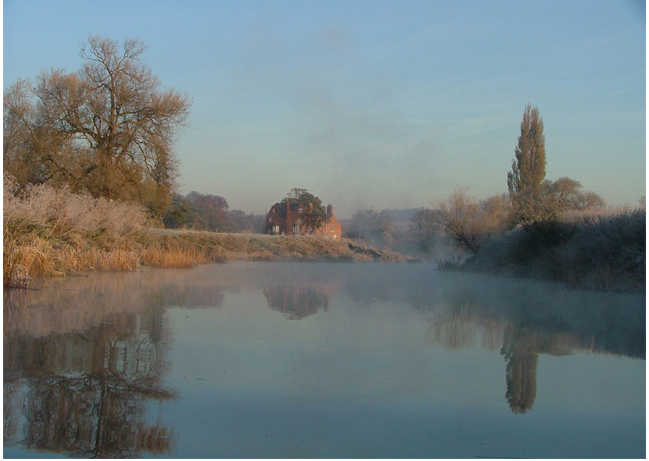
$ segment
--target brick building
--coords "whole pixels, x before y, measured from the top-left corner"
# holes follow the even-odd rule
[[[342,229],[340,223],[334,215],[332,205],[327,205],[327,211],[328,221],[318,228],[314,228],[306,224],[303,218],[309,211],[310,208],[300,203],[288,201],[284,203],[275,203],[268,212],[266,218],[266,233],[274,235],[317,234],[329,235],[333,238],[340,238],[342,234]]]

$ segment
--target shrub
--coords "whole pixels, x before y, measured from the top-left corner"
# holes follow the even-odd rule
[[[482,244],[491,238],[501,233],[505,230],[507,216],[509,215],[509,202],[505,196],[495,196],[480,202],[473,197],[469,196],[466,189],[458,187],[447,199],[436,203],[436,219],[439,225],[450,238],[454,245],[460,248],[476,254]]]
[[[569,214],[562,221],[541,223],[533,227],[518,227],[489,241],[482,246],[479,255],[467,262],[466,267],[475,270],[490,271],[520,276],[536,276],[567,284],[572,287],[602,290],[631,291],[644,289],[646,272],[646,211],[640,207],[635,209],[623,208],[613,208]]]

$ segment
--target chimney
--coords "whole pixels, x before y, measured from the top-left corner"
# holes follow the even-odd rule
[[[327,215],[329,216],[333,215],[333,207],[330,203],[327,207]]]

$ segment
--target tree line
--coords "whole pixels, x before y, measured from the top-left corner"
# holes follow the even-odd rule
[[[543,122],[538,109],[528,104],[525,109],[520,127],[520,132],[511,169],[507,174],[507,193],[479,200],[469,195],[467,189],[459,187],[446,199],[434,203],[434,209],[417,218],[433,225],[429,229],[439,229],[446,233],[457,247],[476,255],[482,244],[494,237],[512,229],[521,228],[528,234],[540,239],[548,239],[548,243],[559,243],[563,218],[570,212],[585,212],[604,208],[606,204],[602,197],[591,191],[584,191],[579,181],[564,176],[554,181],[545,179],[546,160]]]
[[[43,70],[33,81],[20,79],[4,90],[3,113],[3,171],[13,178],[19,187],[46,184],[56,187],[67,187],[73,192],[86,192],[97,198],[136,202],[144,206],[151,216],[167,227],[236,232],[240,231],[263,232],[263,217],[229,209],[224,197],[194,192],[184,196],[177,193],[178,161],[173,146],[179,130],[185,126],[191,104],[189,97],[163,87],[160,81],[142,61],[145,46],[142,41],[129,39],[122,43],[92,34],[79,51],[84,65],[74,74],[60,69]],[[565,177],[552,181],[545,179],[545,139],[539,109],[527,104],[520,127],[521,132],[507,179],[508,193],[480,200],[471,197],[466,189],[458,188],[446,199],[432,203],[431,208],[419,210],[413,218],[408,233],[416,237],[421,251],[429,251],[436,234],[445,233],[462,249],[476,253],[483,242],[507,229],[522,226],[530,232],[548,232],[567,212],[594,209],[605,206],[604,200],[594,192],[584,191],[578,181]],[[346,236],[371,241],[387,247],[394,245],[403,231],[396,226],[389,215],[370,209],[361,209],[344,226]],[[295,188],[284,199],[314,204],[313,213],[307,217],[317,224],[326,221],[326,212],[320,200],[305,189]]]
[[[175,229],[187,229],[220,232],[241,232],[260,233],[264,231],[265,220],[263,215],[248,214],[240,210],[230,210],[226,199],[218,195],[204,194],[193,191],[186,195],[175,194],[169,207],[163,218],[163,223],[166,228]]]

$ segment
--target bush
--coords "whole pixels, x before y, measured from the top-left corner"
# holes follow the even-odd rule
[[[435,216],[439,225],[450,238],[453,244],[458,247],[476,254],[483,243],[504,231],[510,206],[506,196],[495,196],[480,202],[473,197],[469,196],[466,189],[458,187],[447,199],[437,202]]]
[[[629,289],[644,286],[646,273],[646,211],[640,207],[634,210],[622,209],[617,214],[593,217],[578,225],[573,236],[561,249],[557,255],[563,269],[564,277],[574,285],[579,285],[581,281],[589,287],[601,289],[614,289],[618,287]]]
[[[644,289],[646,272],[646,211],[640,207],[635,209],[622,208],[569,214],[563,221],[539,223],[535,226],[518,227],[487,242],[481,248],[480,254],[467,262],[466,267],[473,270],[497,272],[509,275],[540,277],[567,284],[575,288],[620,291],[635,291]]]

